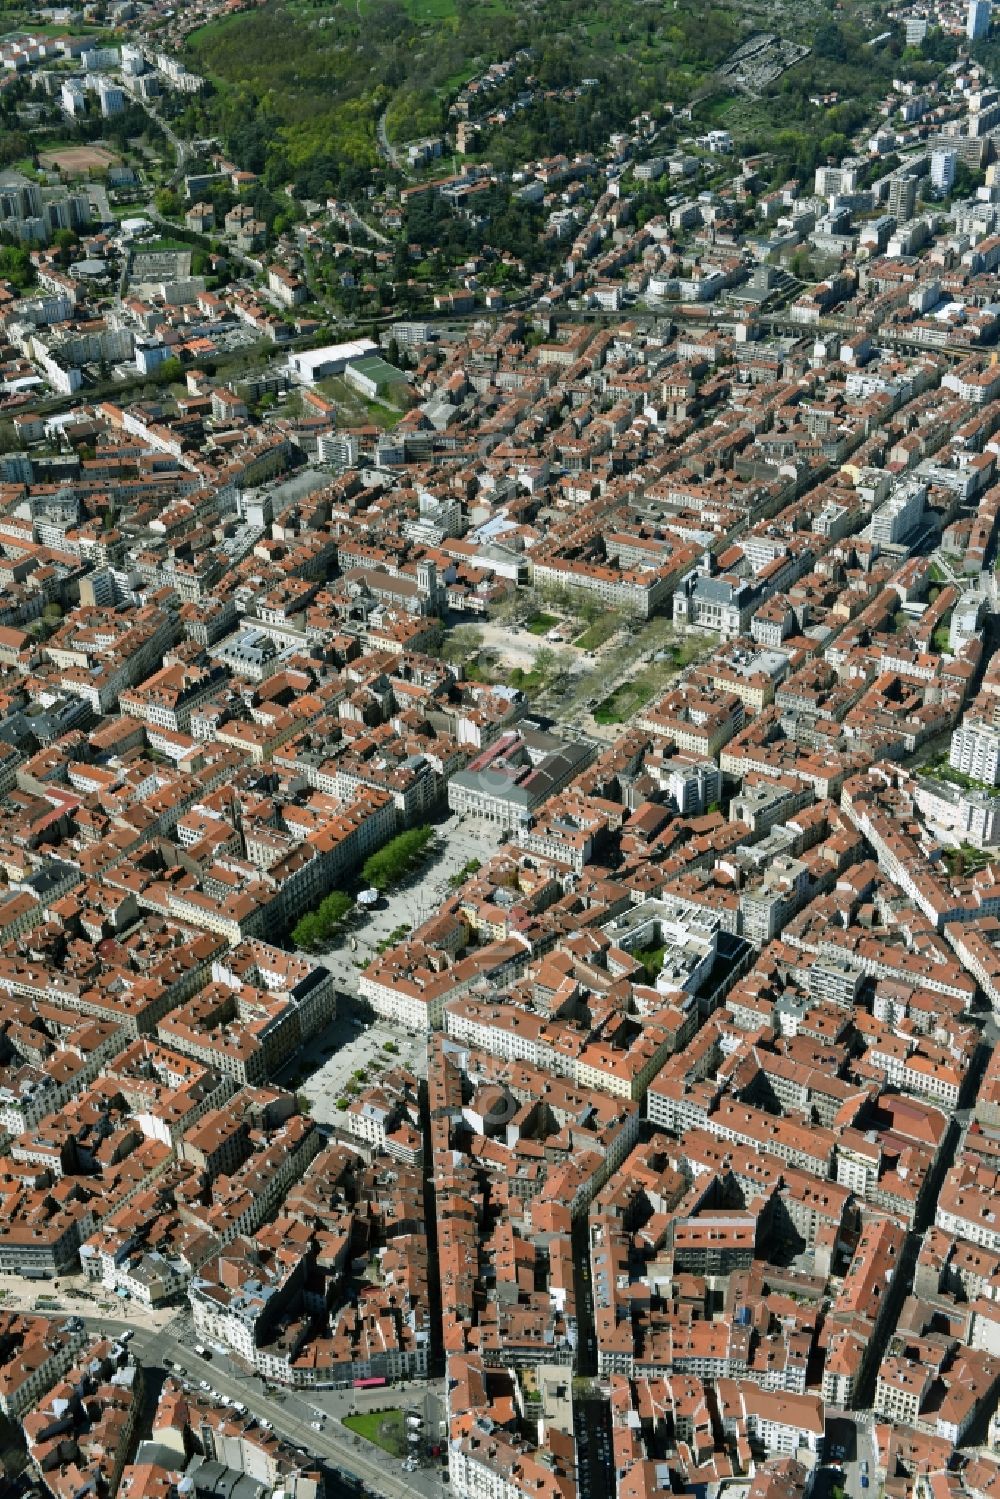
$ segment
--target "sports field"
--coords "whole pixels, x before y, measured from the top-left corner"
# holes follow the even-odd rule
[[[41,153],[38,160],[46,170],[57,170],[65,176],[82,176],[93,170],[101,170],[118,164],[121,159],[116,153],[104,147],[95,145],[83,145],[79,146],[68,146]]]

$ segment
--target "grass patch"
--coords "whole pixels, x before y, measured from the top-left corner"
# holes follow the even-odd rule
[[[191,252],[197,246],[174,239],[165,238],[150,242],[143,242],[141,247],[137,247],[136,255],[173,252]]]
[[[613,612],[601,617],[588,627],[573,643],[578,647],[584,650],[595,650],[604,644],[620,629],[622,622],[621,617]]]
[[[463,675],[466,680],[486,685],[494,685],[498,679],[497,673],[492,668],[490,664],[478,657],[463,664]]]
[[[406,9],[415,22],[421,24],[430,21],[434,21],[451,18],[457,14],[457,8],[455,0],[407,0]]]
[[[605,725],[624,723],[649,701],[657,689],[658,683],[654,676],[641,675],[629,682],[623,683],[604,699],[595,709],[593,715],[596,722]]]
[[[543,612],[537,612],[526,621],[526,629],[531,633],[539,636],[544,634],[559,622],[557,617]]]
[[[718,642],[718,636],[714,635],[690,635],[670,645],[665,652],[679,671],[696,661],[703,659],[711,654]]]
[[[948,850],[944,856],[951,878],[958,879],[972,875],[983,869],[993,860],[995,850],[981,850],[967,844],[962,844],[960,848]]]
[[[508,678],[509,683],[521,691],[527,692],[538,691],[548,684],[550,678],[547,672],[536,668],[528,671],[520,667],[515,667],[510,672]]]
[[[942,762],[926,764],[922,769],[923,774],[930,778],[947,782],[961,789],[969,791],[978,791],[991,796],[997,794],[997,788],[986,783],[981,782],[962,772],[953,768],[946,761]]]
[[[480,859],[472,858],[459,870],[448,878],[448,887],[453,890],[460,889],[466,881],[479,871],[481,864]]]
[[[407,1447],[404,1416],[400,1409],[352,1415],[344,1418],[342,1424],[349,1430],[394,1456],[398,1457],[404,1455]]]
[[[643,967],[647,981],[653,983],[662,968],[665,952],[665,946],[634,950],[631,955]]]
[[[11,11],[4,16],[4,22],[8,24],[8,29],[0,32],[0,40],[6,40],[25,35],[54,38],[65,36],[92,36],[110,41],[117,33],[111,29],[89,25],[74,21],[60,24],[50,23],[41,23],[29,12],[19,12]]]
[[[336,404],[339,424],[346,428],[378,426],[382,430],[389,430],[398,423],[403,413],[396,409],[376,401],[367,400],[341,377],[337,376],[317,382],[317,388]]]
[[[369,423],[378,426],[384,430],[391,430],[400,420],[404,413],[395,408],[387,406],[379,402],[366,400],[365,405]]]
[[[734,105],[738,102],[735,96],[727,92],[713,95],[699,101],[695,108],[695,113],[699,123],[703,122],[716,126],[724,123],[732,112]]]
[[[376,946],[376,951],[381,954],[405,939],[411,932],[410,924],[402,923],[395,928],[383,939]]]
[[[921,767],[920,773],[934,781],[947,781],[952,785],[957,785],[964,791],[982,791],[989,796],[997,796],[997,787],[985,781],[976,781],[975,776],[968,775],[962,770],[957,770],[948,763],[948,754],[934,755],[933,760],[927,760]]]

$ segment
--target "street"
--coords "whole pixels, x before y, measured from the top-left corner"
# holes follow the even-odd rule
[[[870,1483],[876,1467],[871,1424],[853,1412],[841,1411],[828,1407],[825,1440],[825,1464],[817,1473],[816,1491],[820,1499],[827,1499],[833,1488],[841,1488],[848,1499],[866,1499],[866,1490],[861,1478],[866,1478]]]
[[[387,1499],[439,1499],[443,1492],[438,1459],[408,1474],[400,1461],[340,1425],[346,1415],[396,1407],[422,1415],[425,1446],[442,1440],[444,1393],[441,1380],[367,1390],[265,1391],[258,1376],[247,1373],[217,1348],[204,1360],[194,1353],[195,1336],[189,1310],[172,1307],[155,1312],[132,1301],[121,1303],[104,1288],[78,1275],[39,1285],[10,1274],[0,1276],[0,1304],[11,1309],[80,1316],[90,1330],[133,1333],[132,1346],[142,1361],[187,1382],[195,1393],[204,1380],[216,1394],[242,1404],[253,1417],[267,1421],[282,1438],[344,1473],[352,1474]],[[406,1035],[386,1022],[373,1021],[357,995],[357,971],[398,928],[410,929],[434,913],[449,890],[449,880],[474,859],[485,863],[497,846],[495,832],[472,820],[449,816],[438,826],[430,856],[408,883],[385,897],[372,912],[355,914],[338,945],[321,959],[335,976],[339,991],[337,1019],[284,1069],[279,1081],[304,1093],[319,1123],[343,1122],[337,1103],[356,1071],[366,1070],[372,1078],[390,1066],[401,1065],[426,1073],[426,1038]],[[338,1490],[335,1481],[330,1490],[336,1499],[350,1488]]]
[[[211,1392],[244,1406],[251,1417],[268,1424],[281,1438],[304,1453],[331,1465],[335,1473],[352,1474],[387,1499],[408,1499],[416,1493],[423,1499],[440,1499],[443,1492],[438,1463],[405,1474],[401,1462],[340,1426],[340,1415],[351,1413],[346,1403],[357,1399],[359,1412],[375,1406],[413,1408],[423,1412],[425,1393],[421,1384],[413,1384],[408,1391],[388,1388],[367,1392],[312,1392],[308,1394],[280,1391],[277,1397],[264,1393],[259,1378],[237,1372],[225,1357],[213,1352],[210,1361],[197,1357],[188,1336],[176,1337],[172,1328],[157,1331],[135,1325],[132,1319],[96,1317],[91,1314],[83,1318],[89,1330],[114,1334],[132,1330],[131,1347],[141,1362],[177,1377],[197,1395],[202,1380],[208,1383]],[[321,1414],[326,1418],[319,1432],[312,1425]],[[332,1487],[333,1499],[348,1490]],[[430,1392],[436,1406],[440,1386]]]

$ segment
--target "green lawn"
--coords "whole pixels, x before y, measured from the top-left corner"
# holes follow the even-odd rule
[[[509,674],[509,683],[521,691],[530,692],[539,689],[545,681],[545,677],[540,673],[534,670],[525,672],[523,668],[514,667]]]
[[[936,762],[931,762],[922,767],[923,774],[931,778],[944,781],[966,790],[979,791],[989,795],[995,794],[996,788],[976,780],[964,773],[953,768],[944,759]]]
[[[317,382],[317,388],[337,404],[339,425],[348,429],[363,426],[377,426],[384,430],[390,429],[398,423],[403,413],[397,409],[376,401],[367,400],[361,393],[355,390],[339,375]]]
[[[455,0],[406,0],[406,9],[415,22],[419,24],[445,19],[449,19],[457,14],[457,8]]]
[[[644,968],[647,981],[653,984],[662,967],[666,947],[659,946],[650,948],[633,950],[632,955]]]
[[[620,616],[614,613],[608,613],[589,626],[573,643],[578,647],[585,650],[596,650],[615,634],[620,627],[622,622]]]
[[[117,33],[111,29],[93,26],[73,21],[61,24],[47,23],[39,23],[30,12],[19,13],[11,11],[3,17],[6,28],[0,32],[0,40],[4,40],[25,34],[36,35],[41,37],[82,36],[92,36],[111,40]]]
[[[354,1415],[343,1418],[343,1426],[394,1456],[401,1456],[407,1447],[403,1412],[398,1409]]]
[[[695,111],[699,124],[703,122],[716,126],[724,124],[727,118],[732,112],[734,105],[738,102],[735,96],[727,92],[721,92],[707,97],[697,103]]]
[[[593,715],[596,722],[605,725],[627,722],[654,694],[658,685],[655,677],[639,676],[633,680],[622,684],[596,707]]]
[[[539,612],[531,616],[526,623],[527,630],[534,635],[542,635],[559,622],[557,617],[543,612]]]
[[[397,409],[376,401],[366,400],[365,405],[370,424],[375,425],[384,430],[390,430],[400,421],[403,413]]]
[[[164,238],[148,243],[144,242],[136,248],[136,255],[183,252],[192,252],[198,247],[190,243],[174,239]]]

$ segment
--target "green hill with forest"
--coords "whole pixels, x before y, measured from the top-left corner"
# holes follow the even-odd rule
[[[269,0],[262,6],[218,20],[190,34],[187,61],[215,85],[203,108],[243,166],[269,175],[271,186],[293,179],[306,194],[342,187],[347,192],[377,163],[376,119],[385,110],[388,138],[397,142],[441,131],[447,122],[447,106],[461,85],[493,63],[529,46],[533,52],[529,69],[543,90],[560,91],[595,77],[601,86],[577,100],[550,100],[548,109],[528,111],[511,134],[511,149],[559,150],[596,144],[643,107],[661,108],[665,100],[685,100],[749,29],[730,5],[681,0],[646,5],[629,0],[389,0]]]

